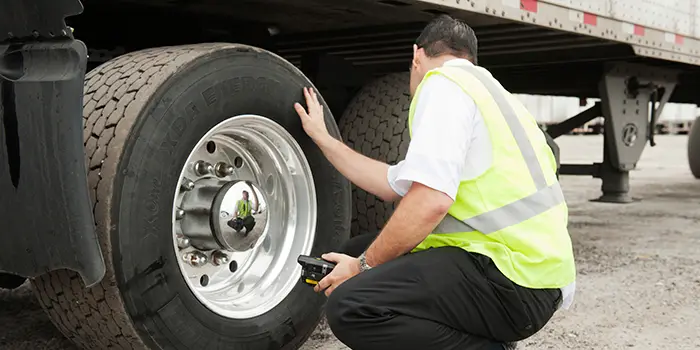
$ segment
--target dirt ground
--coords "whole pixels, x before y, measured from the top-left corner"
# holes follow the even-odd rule
[[[700,337],[700,254],[696,251],[700,245],[700,181],[693,180],[686,163],[686,136],[659,136],[656,148],[647,148],[631,178],[632,194],[643,200],[627,205],[594,203],[587,201],[599,195],[600,181],[586,177],[563,177],[562,182],[570,211],[570,231],[574,245],[578,272],[576,300],[570,310],[558,312],[550,323],[535,336],[520,343],[517,349],[700,349]],[[61,350],[74,349],[49,322],[34,299],[29,287],[25,286],[12,292],[0,290],[0,324],[3,330],[0,336],[0,349],[52,349]],[[588,163],[602,160],[602,136],[567,136],[559,139],[563,161],[567,163]],[[301,350],[346,350],[322,324]]]

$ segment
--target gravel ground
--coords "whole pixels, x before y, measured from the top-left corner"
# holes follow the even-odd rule
[[[657,148],[647,148],[632,178],[632,194],[643,199],[628,206],[588,202],[599,195],[600,181],[585,177],[563,177],[562,182],[570,209],[570,232],[573,240],[578,270],[578,286],[575,303],[570,310],[559,312],[550,323],[536,335],[520,344],[520,349],[700,349],[700,304],[696,299],[700,292],[700,255],[694,252],[700,245],[700,182],[693,179],[688,169],[686,154],[686,136],[659,136]],[[60,350],[74,349],[49,322],[36,302],[27,285],[12,292],[0,290],[0,325],[4,326],[0,339],[0,349],[53,349]],[[602,160],[602,136],[567,136],[560,139],[563,161],[569,163],[586,163]],[[347,350],[322,324],[301,350]]]

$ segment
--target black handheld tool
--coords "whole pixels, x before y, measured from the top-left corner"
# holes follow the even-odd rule
[[[300,255],[297,261],[302,267],[302,280],[309,285],[317,285],[319,281],[331,272],[335,266],[335,264],[321,258],[302,255]]]

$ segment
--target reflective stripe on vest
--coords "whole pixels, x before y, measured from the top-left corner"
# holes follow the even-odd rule
[[[461,221],[448,214],[438,225],[432,233],[459,233],[467,231],[478,231],[485,234],[489,234],[519,223],[541,214],[554,207],[562,203],[565,200],[559,184],[557,183],[538,191],[531,195],[500,208],[487,212],[465,220]]]
[[[545,212],[564,202],[564,197],[560,186],[558,182],[550,186],[547,185],[540,163],[521,123],[512,107],[500,90],[491,79],[487,78],[475,66],[460,66],[459,68],[465,69],[482,83],[494,99],[504,118],[513,136],[526,164],[537,190],[533,194],[504,206],[461,221],[448,214],[445,218],[435,229],[432,233],[459,233],[471,231],[478,231],[484,234],[496,232],[529,219]]]

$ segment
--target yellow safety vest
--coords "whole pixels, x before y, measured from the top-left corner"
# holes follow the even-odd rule
[[[520,102],[500,85],[485,68],[474,66],[445,66],[429,72],[418,87],[410,107],[409,116],[409,135],[411,131],[416,105],[423,83],[429,76],[440,74],[455,82],[473,99],[483,118],[492,144],[492,163],[489,169],[477,178],[461,182],[455,201],[445,218],[428,237],[415,248],[413,252],[441,246],[455,246],[490,257],[503,274],[518,285],[530,288],[562,288],[575,281],[576,273],[571,241],[567,230],[568,210],[556,174],[556,162],[543,134],[533,117]]]
[[[238,201],[238,216],[243,218],[249,216],[251,211],[250,204],[249,200],[244,200],[242,199]]]

